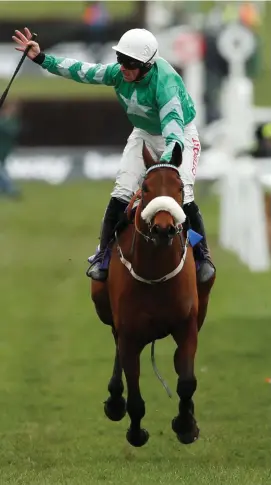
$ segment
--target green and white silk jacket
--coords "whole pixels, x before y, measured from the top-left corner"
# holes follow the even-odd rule
[[[165,59],[159,58],[144,78],[138,82],[128,82],[124,80],[119,63],[107,64],[92,64],[67,58],[59,58],[46,54],[41,66],[51,73],[82,83],[91,84],[101,84],[114,87],[116,94],[130,121],[134,127],[144,130],[152,135],[162,135],[165,140],[165,150],[160,161],[169,162],[176,141],[184,148],[184,127],[194,119],[196,114],[193,101],[188,93],[181,77]]]

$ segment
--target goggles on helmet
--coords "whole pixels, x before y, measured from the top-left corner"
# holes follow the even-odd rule
[[[126,55],[119,52],[117,52],[117,62],[122,65],[125,69],[129,70],[133,70],[135,69],[144,67],[144,63],[138,60],[132,58]]]

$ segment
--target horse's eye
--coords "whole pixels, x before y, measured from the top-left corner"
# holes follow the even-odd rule
[[[142,185],[142,191],[144,192],[148,192],[148,187],[146,183],[144,182]]]

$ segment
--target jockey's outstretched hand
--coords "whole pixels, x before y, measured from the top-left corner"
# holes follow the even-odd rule
[[[38,43],[34,41],[30,40],[32,35],[29,29],[25,27],[24,29],[24,33],[18,30],[15,30],[15,34],[12,38],[18,45],[19,46],[15,47],[16,50],[24,52],[30,44],[31,48],[27,53],[27,57],[33,60],[40,52],[40,48]]]

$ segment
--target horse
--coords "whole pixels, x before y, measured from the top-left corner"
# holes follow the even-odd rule
[[[195,416],[193,397],[197,387],[197,381],[194,370],[194,362],[197,349],[198,333],[203,324],[206,315],[210,293],[215,277],[205,284],[197,285],[196,268],[192,247],[189,242],[189,229],[183,209],[183,184],[179,174],[179,168],[182,162],[182,154],[180,146],[176,143],[169,163],[161,163],[154,161],[145,144],[143,144],[143,157],[146,171],[139,195],[134,197],[128,208],[129,223],[120,231],[116,230],[111,256],[107,282],[91,281],[91,296],[100,320],[111,327],[115,342],[116,350],[113,373],[108,385],[110,395],[104,404],[104,412],[111,421],[120,421],[128,411],[130,425],[127,431],[126,438],[131,445],[137,447],[143,446],[149,439],[149,432],[140,425],[145,413],[145,404],[140,391],[140,354],[146,345],[171,335],[177,346],[174,356],[174,365],[177,376],[177,393],[179,397],[179,407],[177,416],[172,419],[172,428],[181,444],[191,444],[199,438],[199,430]],[[123,370],[126,378],[127,388],[127,401],[123,398],[124,386],[122,376]],[[134,214],[131,207],[136,198],[138,203]]]

